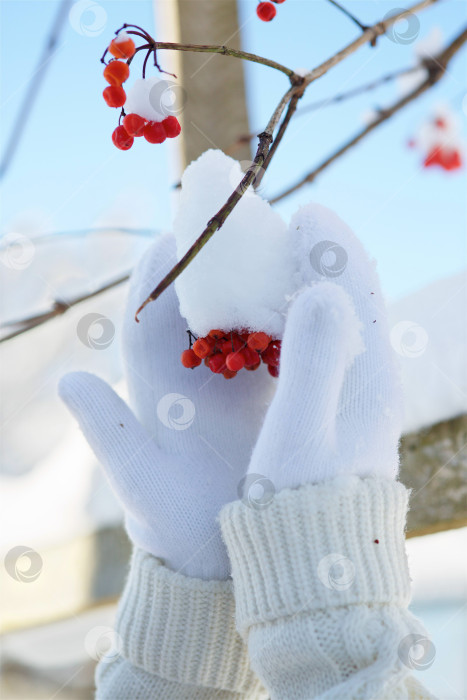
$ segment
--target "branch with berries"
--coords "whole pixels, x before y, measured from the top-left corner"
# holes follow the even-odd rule
[[[284,110],[291,104],[280,128],[276,142],[281,139],[296,109],[299,100],[303,95],[307,87],[366,44],[374,45],[378,38],[397,22],[438,2],[440,0],[421,0],[407,9],[393,14],[369,27],[363,26],[360,36],[334,55],[303,76],[290,71],[291,86],[281,99],[263,132],[257,136],[259,140],[255,157],[241,181],[222,207],[208,222],[204,230],[180,260],[142,303],[134,315],[137,321],[140,313],[147,305],[158,298],[188,266],[213,235],[223,224],[249,187],[258,181],[258,176],[262,177],[271,160],[268,156],[274,140],[274,133],[281,120]]]
[[[370,27],[361,26],[362,34],[353,42],[309,73],[302,77],[289,68],[269,59],[223,46],[179,44],[155,41],[142,29],[133,25],[125,25],[119,30],[101,59],[106,65],[109,87],[122,88],[128,77],[131,64],[138,52],[146,51],[142,71],[142,81],[147,80],[146,71],[151,56],[159,74],[164,72],[158,63],[156,51],[161,50],[170,50],[212,53],[245,60],[264,65],[284,73],[289,78],[291,86],[281,99],[264,131],[260,134],[255,158],[239,184],[220,210],[210,219],[203,233],[139,308],[138,313],[148,303],[156,299],[179,275],[190,263],[215,232],[219,230],[248,188],[259,183],[293,116],[301,113],[296,108],[302,95],[309,84],[320,77],[361,46],[373,42],[393,24],[405,16],[423,9],[438,0],[423,0],[412,7]],[[309,182],[372,131],[442,78],[450,60],[467,40],[466,29],[428,66],[423,62],[430,75],[418,88],[391,107],[380,111],[375,119],[361,132],[328,158],[307,176]],[[100,294],[126,280],[125,276],[71,302],[55,302],[48,312],[7,324],[16,328],[0,340],[7,340],[66,312],[70,306]],[[131,138],[130,148],[136,136],[144,136],[144,129],[152,120],[140,114],[122,109],[118,126],[125,128],[126,136],[119,143],[127,148],[127,143]],[[373,82],[332,98],[325,102],[337,102],[406,73],[419,70],[419,66],[391,73]],[[444,154],[433,151],[427,157],[428,165],[445,165],[447,161]],[[165,130],[164,139],[169,137],[162,122],[172,114],[162,114],[162,119],[157,123]],[[138,47],[132,38],[140,37],[144,42]],[[248,338],[242,338],[239,331],[239,336],[244,346],[248,345]],[[290,192],[286,191],[271,201],[277,201]],[[149,143],[154,124],[148,127]],[[108,52],[113,57],[109,62],[104,61]],[[223,366],[220,371],[238,371]],[[224,335],[218,342],[232,339]],[[160,86],[154,91],[160,99]],[[157,85],[160,79],[157,75],[153,84]],[[126,95],[122,106],[128,107]],[[314,104],[315,108],[322,106],[322,102]],[[199,359],[210,362],[208,356]],[[277,342],[271,337],[268,342]],[[297,182],[296,190],[302,184]],[[125,65],[126,69],[121,67],[118,63]]]

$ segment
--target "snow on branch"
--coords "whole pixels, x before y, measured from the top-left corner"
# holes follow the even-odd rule
[[[135,320],[139,322],[138,316],[145,306],[159,297],[186,268],[215,233],[223,224],[248,188],[259,181],[271,161],[269,156],[273,142],[273,135],[285,109],[289,107],[276,138],[276,149],[295,111],[298,102],[310,84],[324,75],[331,69],[366,44],[374,45],[379,36],[383,35],[395,23],[416,13],[439,1],[440,0],[421,0],[409,8],[389,16],[369,27],[365,27],[360,36],[331,57],[301,77],[292,71],[291,81],[292,85],[281,99],[263,132],[258,135],[259,142],[254,160],[237,187],[222,207],[208,222],[203,232],[180,260],[142,303],[135,314]],[[175,44],[165,45],[156,43],[157,48],[171,48],[177,50]],[[217,47],[222,49],[220,53],[224,52],[225,47]]]

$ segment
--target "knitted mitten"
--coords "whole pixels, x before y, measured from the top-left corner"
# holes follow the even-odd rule
[[[60,382],[60,394],[78,421],[87,439],[103,466],[111,484],[124,507],[129,536],[138,547],[163,559],[168,567],[187,575],[207,579],[228,577],[229,564],[216,519],[221,506],[237,497],[237,486],[247,468],[252,448],[274,388],[274,380],[265,373],[243,373],[230,383],[203,365],[191,372],[180,364],[180,354],[187,346],[186,323],[180,315],[177,298],[173,287],[145,309],[138,325],[134,319],[135,310],[161,277],[172,267],[175,260],[174,238],[167,236],[146,253],[133,276],[123,332],[126,375],[134,413],[103,380],[86,373],[71,373]]]
[[[278,388],[255,447],[248,471],[268,477],[276,490],[327,480],[342,474],[395,478],[398,471],[398,446],[402,417],[401,389],[394,354],[390,342],[385,308],[376,271],[355,235],[334,213],[318,205],[311,204],[301,209],[293,218],[290,227],[291,238],[297,237],[297,260],[304,284],[312,286],[299,295],[289,312],[282,347]],[[317,258],[322,242],[334,245],[333,255],[342,259],[342,268],[337,276]]]
[[[410,582],[404,545],[404,532],[408,495],[406,489],[396,481],[401,414],[400,388],[390,345],[384,307],[376,275],[359,242],[335,214],[311,204],[293,218],[290,234],[302,247],[300,258],[303,283],[310,285],[294,302],[287,320],[282,347],[278,388],[253,452],[242,500],[225,506],[221,514],[222,529],[231,560],[235,594],[237,628],[247,642],[252,665],[274,700],[339,700],[343,698],[388,700],[431,697],[412,677],[411,647],[432,648],[421,624],[406,610],[410,599]],[[334,252],[335,264],[318,260],[325,248]]]

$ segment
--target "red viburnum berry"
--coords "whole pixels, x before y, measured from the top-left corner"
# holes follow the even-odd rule
[[[254,365],[250,365],[252,366],[245,365],[245,369],[248,371],[254,371],[258,369],[261,363],[261,360],[260,360]]]
[[[181,361],[184,367],[189,368],[193,368],[199,366],[201,363],[201,359],[194,353],[193,349],[188,349],[183,352],[181,356]]]
[[[236,376],[237,372],[236,371],[232,371],[228,369],[227,369],[222,372],[224,378],[229,379],[230,379]]]
[[[112,140],[115,146],[121,150],[126,150],[130,149],[134,142],[134,138],[128,134],[123,126],[118,126],[112,134]]]
[[[456,150],[446,150],[441,153],[441,164],[444,169],[449,171],[457,169],[461,167],[462,163],[460,153]]]
[[[256,332],[250,334],[247,341],[248,347],[254,350],[261,352],[265,350],[271,340],[270,336],[263,332]]]
[[[208,335],[216,340],[218,340],[224,337],[225,335],[224,331],[218,329],[214,329],[210,331]]]
[[[193,345],[193,350],[199,358],[203,359],[211,355],[214,348],[215,342],[212,338],[207,337],[205,338],[198,338]]]
[[[424,163],[425,168],[436,165],[441,165],[441,150],[437,147],[431,150],[426,156]]]
[[[135,51],[135,44],[133,40],[127,35],[119,35],[111,41],[108,51],[116,58],[120,58],[129,59],[134,55]]]
[[[162,122],[163,127],[168,138],[174,138],[178,136],[181,132],[181,128],[180,124],[178,120],[175,116],[170,116],[165,119]]]
[[[123,125],[128,133],[132,136],[137,137],[143,136],[143,132],[146,121],[144,118],[135,113],[131,113],[126,115],[123,120]]]
[[[257,15],[262,21],[269,22],[275,17],[276,13],[276,9],[271,2],[260,2],[257,7]]]
[[[242,350],[245,360],[245,367],[253,366],[260,363],[261,359],[256,351],[247,346],[247,347]]]
[[[268,366],[268,370],[271,375],[272,376],[277,378],[279,375],[279,369],[277,366],[269,365]]]
[[[220,373],[226,370],[227,368],[225,361],[225,356],[221,353],[216,353],[209,358],[209,366],[211,370],[215,373]]]
[[[103,95],[104,99],[108,106],[114,108],[118,108],[123,106],[126,100],[126,94],[122,87],[116,86],[109,86],[103,90]]]
[[[166,139],[166,133],[162,123],[150,121],[145,125],[143,133],[144,137],[149,143],[158,144],[163,143]]]
[[[116,86],[121,86],[123,82],[127,80],[129,76],[129,67],[125,62],[117,60],[112,60],[105,68],[103,74],[106,81],[110,84]]]
[[[281,342],[276,340],[271,342],[266,349],[261,355],[264,362],[269,365],[276,367],[279,365],[280,357],[280,350]]]
[[[245,365],[245,358],[241,350],[236,352],[232,352],[226,356],[226,365],[228,369],[235,372],[241,370]]]

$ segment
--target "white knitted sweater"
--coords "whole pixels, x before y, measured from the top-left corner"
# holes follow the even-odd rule
[[[258,508],[239,501],[225,506],[221,513],[221,524],[232,567],[234,599],[230,582],[193,580],[166,569],[159,560],[138,550],[134,553],[128,582],[119,606],[117,630],[123,641],[122,654],[110,663],[101,662],[96,673],[98,700],[265,698],[269,696],[272,700],[429,699],[433,697],[413,677],[408,659],[403,658],[404,640],[413,634],[427,635],[422,626],[407,610],[410,597],[410,582],[403,538],[409,492],[398,482],[349,476],[325,483],[280,491],[265,507]]]

